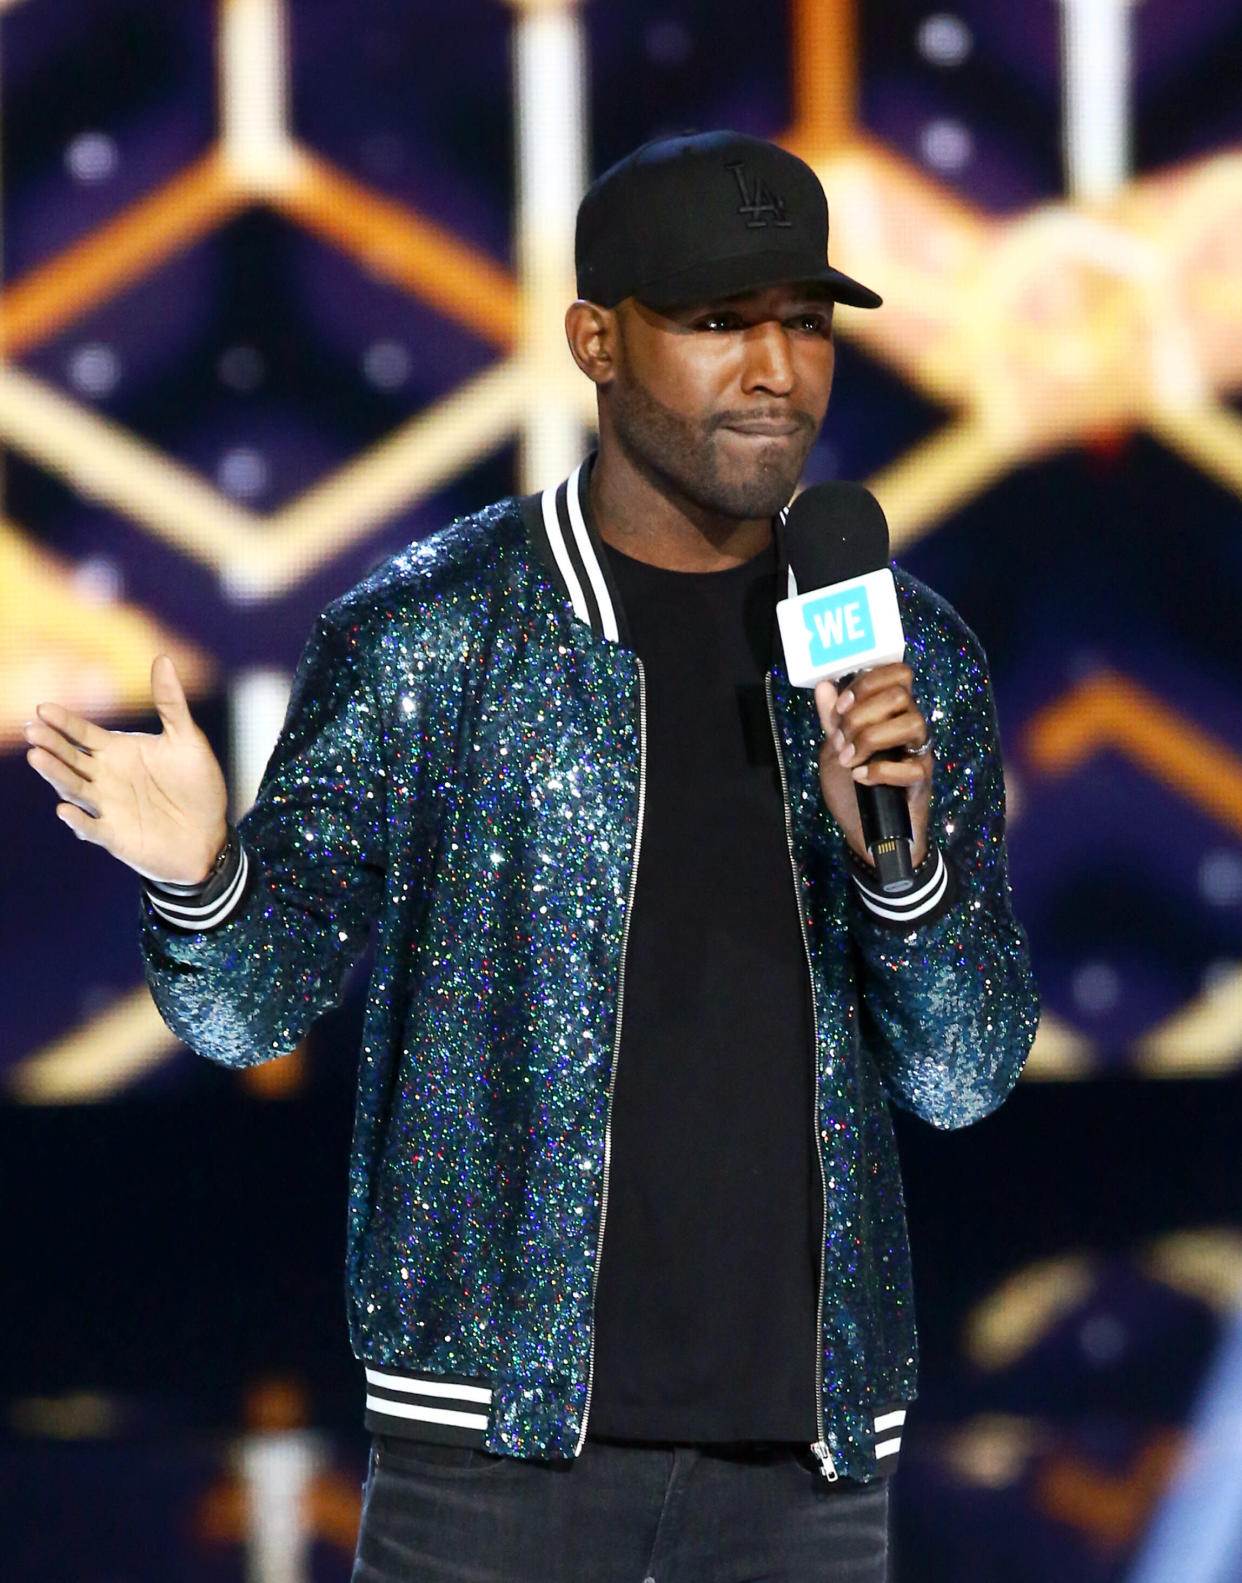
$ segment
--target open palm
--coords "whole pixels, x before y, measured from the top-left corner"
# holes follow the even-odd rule
[[[25,729],[29,764],[61,797],[56,813],[79,838],[100,846],[142,875],[157,882],[191,884],[205,879],[226,838],[227,791],[224,776],[206,738],[193,720],[172,659],[161,654],[151,666],[152,698],[163,728],[159,734],[108,731],[55,703],[41,704]]]

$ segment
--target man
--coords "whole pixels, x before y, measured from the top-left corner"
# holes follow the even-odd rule
[[[668,1580],[763,1578],[868,1583],[886,1576],[886,1488],[915,1381],[910,1275],[889,1098],[944,1126],[964,1125],[997,1105],[1015,1081],[1036,1023],[1024,942],[1007,905],[1000,764],[982,655],[952,610],[910,577],[898,575],[912,669],[889,664],[812,696],[790,688],[773,653],[774,603],[787,586],[778,525],[826,411],[833,371],[832,304],[877,307],[878,297],[827,264],[827,203],[811,169],[771,144],[722,132],[649,143],[597,180],[580,208],[569,349],[599,393],[599,453],[557,489],[491,507],[401,554],[326,612],[301,662],[283,734],[241,835],[226,828],[224,783],[166,657],[152,667],[160,737],[110,734],[52,705],[30,726],[31,763],[60,793],[59,817],[146,877],[143,943],[155,999],[190,1046],[236,1066],[284,1053],[332,1001],[374,923],[377,943],[362,1050],[349,1209],[348,1305],[374,1442],[355,1579]],[[907,789],[916,887],[894,904],[871,879],[856,808],[859,783]]]

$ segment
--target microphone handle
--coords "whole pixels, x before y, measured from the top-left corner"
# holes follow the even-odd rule
[[[911,889],[914,883],[911,856],[912,832],[906,790],[899,786],[857,784],[856,793],[864,842],[875,864],[876,876],[882,890],[889,894],[900,894]],[[872,755],[876,758],[901,758],[900,749]]]

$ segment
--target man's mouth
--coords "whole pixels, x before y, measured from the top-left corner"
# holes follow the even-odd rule
[[[726,414],[718,422],[718,426],[737,433],[762,437],[789,437],[800,434],[811,425],[804,415],[795,413],[773,414],[738,414]]]

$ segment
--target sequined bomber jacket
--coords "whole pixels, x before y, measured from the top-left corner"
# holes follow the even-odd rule
[[[368,1426],[385,1432],[456,1441],[519,1457],[574,1457],[590,1425],[594,1280],[606,1238],[609,1116],[624,999],[627,912],[641,858],[644,788],[644,681],[590,511],[583,468],[555,490],[494,505],[405,550],[324,613],[303,655],[282,733],[226,873],[204,891],[146,890],[141,938],[152,993],[169,1026],[194,1050],[236,1068],[285,1054],[332,1003],[373,931],[375,955],[365,1014],[349,1188],[347,1286],[351,1341],[365,1371]],[[815,1126],[823,1188],[819,1356],[807,1363],[824,1472],[865,1481],[892,1468],[917,1371],[910,1265],[890,1101],[941,1127],[964,1126],[997,1107],[1015,1082],[1035,1030],[1036,1004],[1023,935],[1010,910],[1004,845],[1002,775],[990,689],[978,643],[945,601],[900,570],[896,575],[916,697],[934,732],[933,852],[904,911],[868,890],[822,800],[816,767],[820,733],[812,694],[791,688],[776,660],[767,683],[814,1008]]]

